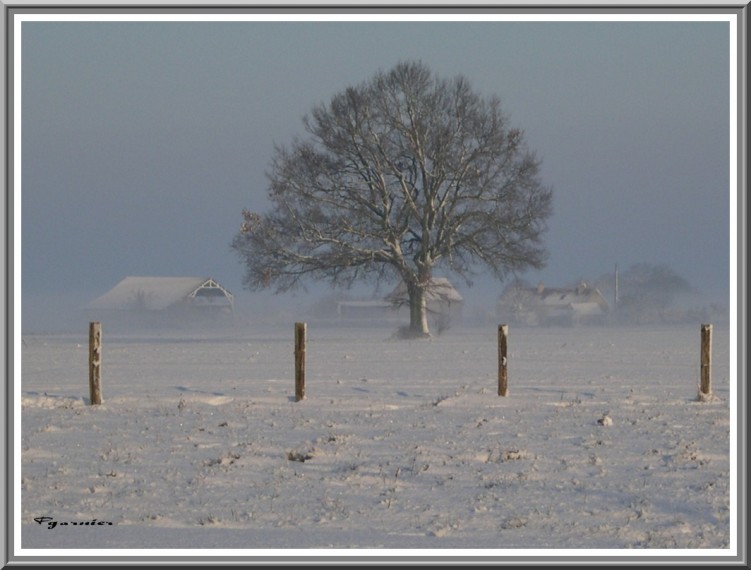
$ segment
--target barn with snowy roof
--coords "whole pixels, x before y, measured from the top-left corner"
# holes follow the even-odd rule
[[[107,318],[130,322],[174,324],[181,321],[206,322],[232,316],[234,309],[234,295],[212,277],[167,277],[127,276],[111,289],[88,304],[85,308],[91,319],[102,320]]]
[[[409,319],[409,298],[406,284],[402,282],[383,298],[373,298],[365,300],[340,300],[336,302],[336,310],[338,318],[351,320],[366,319],[370,321],[383,319],[396,320]],[[463,321],[462,317],[464,301],[463,297],[447,278],[437,277],[431,279],[426,292],[426,301],[428,312],[428,318],[440,326]]]
[[[464,301],[462,296],[450,281],[443,277],[435,277],[430,279],[426,294],[426,300],[429,317],[452,322],[462,322]],[[402,282],[384,299],[395,307],[403,308],[408,315],[409,299],[406,283]]]

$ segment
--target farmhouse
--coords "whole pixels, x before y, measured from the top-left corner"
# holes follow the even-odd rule
[[[231,316],[234,309],[234,296],[226,289],[211,277],[152,277],[130,276],[123,279],[110,290],[87,305],[85,309],[91,317],[101,320],[108,318],[142,324],[151,323],[176,324],[182,322],[194,321],[198,322],[215,320]]]
[[[396,316],[396,311],[391,303],[381,300],[374,299],[370,300],[341,300],[336,302],[336,311],[338,319],[382,319]]]
[[[515,323],[530,325],[567,325],[603,324],[609,309],[609,305],[597,288],[590,287],[586,282],[582,282],[576,287],[571,289],[563,288],[547,288],[542,282],[536,288],[524,287],[512,287],[506,290],[500,298],[498,304],[499,316],[504,320]]]
[[[376,322],[374,321],[388,321],[399,322],[409,318],[409,300],[406,285],[402,283],[384,297],[375,297],[367,299],[341,299],[335,301],[336,317],[341,320]],[[428,315],[434,324],[445,325],[461,321],[464,301],[461,295],[446,278],[433,278],[426,296]]]
[[[445,278],[432,278],[426,293],[426,299],[429,318],[446,322],[461,322],[463,311],[464,299],[449,280]],[[393,306],[409,310],[409,299],[406,284],[402,282],[384,299]]]

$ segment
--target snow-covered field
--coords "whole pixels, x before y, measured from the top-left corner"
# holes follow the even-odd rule
[[[103,323],[103,405],[88,406],[87,330],[80,335],[25,335],[22,351],[21,422],[21,524],[23,549],[148,549],[246,549],[250,555],[263,549],[376,549],[469,549],[491,552],[511,549],[649,549],[727,549],[731,540],[729,365],[729,330],[714,326],[712,372],[715,401],[698,402],[700,328],[513,328],[509,332],[509,396],[497,396],[497,331],[493,328],[453,328],[427,342],[391,340],[392,328],[339,327],[308,324],[306,400],[294,402],[293,325],[194,333],[110,334]]]

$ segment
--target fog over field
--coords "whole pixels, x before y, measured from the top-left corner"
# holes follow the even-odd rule
[[[626,21],[396,21],[290,22],[280,21],[87,21],[30,21],[23,23],[21,116],[23,200],[20,219],[15,220],[22,247],[23,319],[53,318],[67,306],[84,305],[128,276],[211,276],[239,295],[244,270],[229,245],[242,224],[242,208],[263,212],[269,208],[267,173],[275,145],[286,145],[305,133],[302,119],[314,106],[402,61],[420,61],[445,78],[463,75],[482,97],[498,97],[512,127],[523,130],[527,146],[541,161],[540,179],[553,189],[553,212],[544,241],[551,254],[545,267],[521,275],[533,284],[566,286],[639,263],[668,264],[703,295],[727,302],[730,280],[732,195],[730,180],[729,35],[726,21]],[[480,273],[462,293],[479,307],[494,303],[503,286]]]

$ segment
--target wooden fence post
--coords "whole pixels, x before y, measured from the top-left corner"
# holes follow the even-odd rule
[[[90,405],[96,405],[101,404],[102,400],[101,379],[101,345],[102,335],[100,322],[90,322],[89,329],[89,383]]]
[[[701,324],[701,354],[700,377],[700,398],[711,396],[712,392],[711,383],[711,362],[712,340],[712,324]]]
[[[305,397],[305,374],[306,340],[306,323],[298,322],[295,325],[295,401],[302,401]]]
[[[498,326],[498,396],[507,396],[508,392],[508,374],[507,347],[508,325],[502,324]]]

